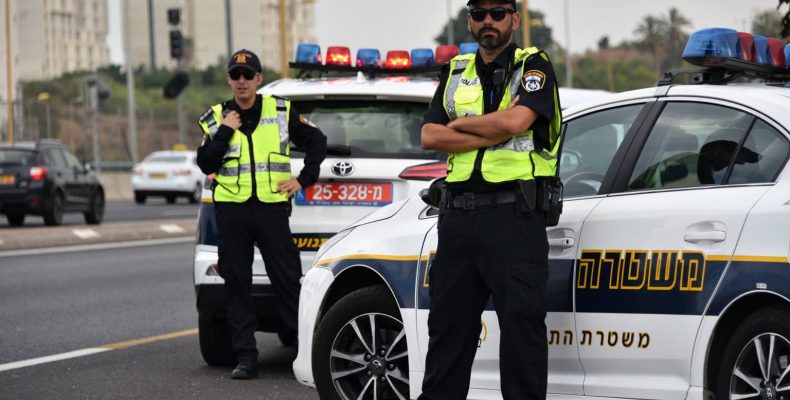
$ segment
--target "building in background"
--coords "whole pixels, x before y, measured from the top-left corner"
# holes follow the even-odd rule
[[[180,8],[180,29],[185,40],[186,58],[189,67],[201,69],[223,62],[237,49],[246,48],[258,54],[264,66],[278,70],[280,65],[279,31],[279,0],[134,0],[129,15],[133,64],[149,69],[174,69],[177,63],[170,55],[169,31],[175,29],[168,21],[167,9]],[[286,0],[286,8],[288,48],[286,53],[291,57],[297,44],[303,42],[315,42],[314,31],[314,0]]]
[[[106,0],[10,0],[10,22],[12,85],[15,89],[13,97],[16,103],[20,101],[19,80],[37,80],[57,78],[65,73],[79,71],[93,70],[110,64],[109,48],[106,42],[108,31],[108,13]],[[5,3],[0,9],[0,38],[2,38],[2,53],[0,57],[0,131],[0,138],[6,140],[7,110],[7,69],[9,64],[6,58],[6,26]],[[14,113],[16,126],[20,125],[22,118],[19,106]]]

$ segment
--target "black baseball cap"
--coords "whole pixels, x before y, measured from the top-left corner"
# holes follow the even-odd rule
[[[516,0],[501,0],[501,2],[505,2],[511,4],[513,10],[518,11],[517,5],[516,4]],[[470,0],[467,2],[467,6],[474,4],[477,0]]]
[[[231,56],[228,64],[227,71],[230,71],[235,68],[239,67],[248,69],[253,71],[259,74],[262,70],[260,62],[257,56],[253,52],[243,49],[238,51]]]

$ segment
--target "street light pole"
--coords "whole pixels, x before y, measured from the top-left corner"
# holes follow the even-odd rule
[[[521,18],[523,38],[523,47],[526,48],[531,46],[530,30],[531,28],[529,11],[528,4],[527,0],[522,0],[522,5]]]
[[[287,50],[286,31],[286,9],[285,0],[279,0],[279,25],[280,57],[281,61],[280,66],[280,72],[281,78],[286,78],[288,75]]]
[[[6,50],[7,72],[7,123],[8,141],[13,144],[14,140],[14,120],[13,97],[12,70],[11,47],[11,32],[10,25],[11,21],[10,14],[10,0],[5,0],[5,22]]]
[[[138,159],[137,142],[136,117],[136,105],[134,79],[133,62],[131,45],[130,22],[129,18],[130,12],[130,0],[125,0],[124,27],[124,38],[126,50],[126,74],[128,114],[127,118],[128,120],[129,140],[132,162],[136,163]]]
[[[569,4],[569,0],[564,0],[565,16],[565,34],[566,48],[565,53],[567,74],[566,75],[566,85],[569,89],[573,87],[573,75],[571,54],[570,45],[570,23]]]
[[[447,0],[447,12],[448,16],[447,31],[447,36],[448,40],[447,44],[455,44],[454,35],[454,20],[452,10],[451,0]]]

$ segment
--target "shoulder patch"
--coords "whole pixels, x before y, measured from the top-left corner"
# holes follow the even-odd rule
[[[546,79],[546,75],[541,71],[532,69],[534,70],[529,70],[524,73],[521,80],[521,84],[527,92],[532,92],[537,91],[543,88]]]
[[[299,119],[302,124],[309,126],[313,128],[318,128],[315,124],[308,120],[305,116],[300,114]]]

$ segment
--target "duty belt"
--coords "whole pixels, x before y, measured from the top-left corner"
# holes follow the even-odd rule
[[[516,202],[516,193],[512,191],[505,191],[501,192],[497,192],[481,194],[470,193],[456,194],[449,194],[448,208],[455,209],[473,210],[482,207],[494,207],[501,204],[510,204]]]

